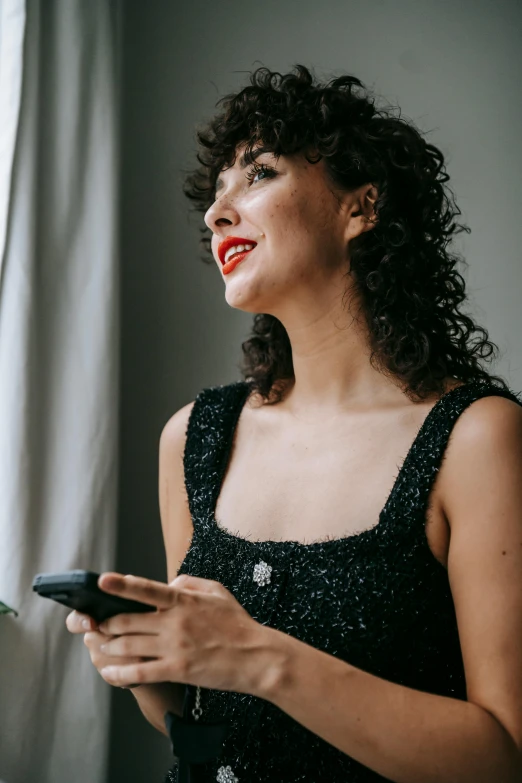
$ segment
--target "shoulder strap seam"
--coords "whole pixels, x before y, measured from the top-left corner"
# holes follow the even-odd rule
[[[187,423],[185,444],[183,458],[184,483],[189,505],[189,509],[193,520],[204,512],[208,499],[213,497],[216,474],[216,459],[219,455],[220,443],[223,433],[219,431],[219,425],[223,423],[224,405],[230,392],[238,384],[232,383],[227,385],[206,387],[197,394]],[[216,421],[216,428],[212,428],[212,420]],[[211,413],[211,419],[208,421],[207,413]]]
[[[454,426],[462,412],[472,403],[482,397],[496,394],[513,399],[522,405],[522,401],[512,390],[505,390],[492,384],[480,383],[472,383],[454,388],[436,403],[437,409],[432,409],[426,418],[421,428],[425,428],[407,455],[400,469],[402,473],[400,481],[396,485],[385,507],[386,511],[401,513],[405,518],[420,511],[424,515],[434,480],[439,469]],[[424,460],[418,459],[424,449],[428,452]],[[436,438],[437,432],[444,432],[441,438]]]

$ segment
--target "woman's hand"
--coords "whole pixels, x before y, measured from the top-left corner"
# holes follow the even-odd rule
[[[116,663],[126,665],[134,663],[138,663],[144,660],[140,657],[121,657],[117,659],[104,655],[100,649],[101,645],[117,637],[108,635],[99,631],[98,627],[94,619],[87,615],[74,610],[66,617],[66,625],[68,630],[74,634],[84,633],[84,642],[89,651],[92,663],[108,684],[112,685],[113,683],[106,679],[100,671],[108,665]],[[127,685],[121,687],[130,687]]]
[[[220,582],[181,574],[169,584],[129,575],[106,573],[99,577],[98,586],[106,592],[146,603],[156,607],[157,612],[120,614],[101,622],[98,630],[107,637],[99,649],[109,667],[100,666],[101,675],[111,684],[122,686],[169,681],[256,695],[261,692],[261,678],[265,678],[270,668],[269,646],[276,631],[255,621],[229,591]],[[130,661],[134,658],[148,659],[139,663]],[[96,653],[98,665],[101,659]]]

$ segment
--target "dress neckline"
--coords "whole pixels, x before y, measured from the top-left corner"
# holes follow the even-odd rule
[[[435,403],[425,417],[401,464],[393,485],[379,514],[377,523],[369,528],[341,537],[327,536],[307,543],[292,539],[276,540],[269,539],[257,540],[234,534],[229,530],[216,518],[215,510],[229,461],[235,434],[241,412],[249,396],[249,384],[245,381],[239,381],[231,385],[241,390],[233,413],[232,422],[228,432],[224,436],[224,443],[221,464],[221,468],[217,473],[212,500],[209,506],[208,518],[214,532],[224,538],[242,545],[281,551],[292,548],[302,551],[322,550],[334,546],[348,546],[378,536],[385,527],[387,512],[402,484],[409,466],[413,461],[422,439],[444,402],[472,386],[471,382],[461,384],[444,393]]]

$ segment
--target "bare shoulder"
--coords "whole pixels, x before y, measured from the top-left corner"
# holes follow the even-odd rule
[[[484,486],[490,486],[496,482],[498,473],[507,469],[514,471],[522,468],[522,405],[509,398],[497,395],[492,395],[476,399],[461,413],[453,427],[440,472],[439,492],[441,504],[451,527],[451,506],[458,504],[463,492],[463,487],[484,482]]]
[[[461,414],[456,422],[452,433],[453,447],[454,451],[483,447],[490,447],[504,443],[505,447],[509,447],[510,442],[513,446],[522,434],[522,405],[509,398],[498,395],[491,395],[474,400]]]
[[[457,617],[466,676],[468,700],[484,708],[497,718],[518,746],[522,750],[522,648],[519,643],[522,629],[522,406],[514,400],[497,395],[478,398],[464,410],[455,423],[441,470],[441,500],[451,531],[448,558],[448,574]]]
[[[191,401],[173,414],[165,424],[161,433],[159,445],[159,501],[161,522],[167,563],[168,582],[175,578],[190,543],[193,533],[193,526],[185,484],[183,458],[188,422],[195,401]]]
[[[195,401],[193,400],[175,412],[167,421],[163,428],[160,441],[169,449],[184,444],[189,418]]]

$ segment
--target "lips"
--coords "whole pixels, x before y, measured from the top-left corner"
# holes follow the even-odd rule
[[[225,263],[225,256],[229,248],[239,245],[244,245],[248,244],[251,245],[256,246],[257,243],[250,239],[241,237],[229,236],[224,239],[218,246],[218,256],[223,266]]]
[[[238,264],[242,262],[247,255],[253,252],[255,248],[250,249],[252,250],[244,251],[240,251],[233,254],[222,267],[222,271],[224,275],[226,275],[233,271]]]

